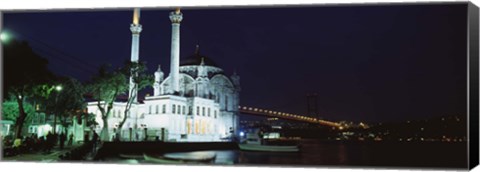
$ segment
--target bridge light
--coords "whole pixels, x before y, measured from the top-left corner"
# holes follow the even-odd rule
[[[251,106],[250,108],[249,106],[248,110],[252,110]]]
[[[248,108],[244,106],[243,109],[246,110]]]
[[[257,111],[259,109],[255,108],[254,107],[254,111]]]

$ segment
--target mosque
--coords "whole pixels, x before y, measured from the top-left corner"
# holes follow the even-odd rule
[[[238,123],[238,112],[240,85],[240,77],[234,72],[230,77],[211,59],[200,54],[197,48],[194,54],[180,59],[180,25],[183,18],[182,12],[178,9],[170,13],[169,17],[172,24],[170,70],[169,74],[166,78],[160,66],[154,74],[155,80],[152,86],[154,90],[153,95],[147,95],[142,103],[138,101],[136,89],[130,78],[130,91],[135,100],[125,123],[121,129],[117,127],[122,119],[126,104],[125,102],[115,102],[108,120],[109,133],[113,139],[115,131],[122,130],[122,140],[157,140],[183,142],[205,142],[226,140],[236,134]],[[131,61],[136,63],[139,59],[139,41],[142,28],[140,22],[140,10],[135,8],[133,22],[130,27],[132,38]],[[98,134],[103,129],[101,114],[97,107],[96,102],[89,102],[87,108],[89,113],[96,114],[96,119],[99,126],[95,129]]]

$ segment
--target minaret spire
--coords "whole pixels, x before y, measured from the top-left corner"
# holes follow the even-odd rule
[[[135,8],[134,11],[133,20],[133,24],[135,25],[139,25],[140,17],[140,10],[139,8]]]
[[[132,25],[131,23],[130,29],[132,33],[132,37],[131,56],[131,62],[133,62],[137,63],[139,60],[139,44],[140,34],[142,30],[142,25],[138,22],[140,22],[140,9],[135,7],[134,11]],[[132,97],[134,98],[133,102],[138,102],[138,98],[137,96],[138,90],[134,83],[133,82],[133,76],[138,75],[135,73],[131,73],[130,79],[129,92],[129,98]]]
[[[171,55],[170,74],[171,88],[170,92],[172,93],[179,92],[179,68],[180,58],[179,60],[180,52],[180,24],[183,18],[183,16],[179,8],[178,7],[175,11],[171,12],[169,17],[172,23],[172,29],[171,50]]]
[[[199,44],[197,44],[196,47],[194,54],[195,52],[195,55],[199,55]]]

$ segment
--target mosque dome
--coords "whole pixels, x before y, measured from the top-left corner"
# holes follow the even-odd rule
[[[208,66],[219,67],[213,60],[208,57],[207,57],[203,55],[199,54],[199,46],[197,45],[196,49],[194,54],[187,57],[184,57],[180,62],[180,66],[195,65],[200,65],[202,61],[202,59],[203,57],[204,65]]]

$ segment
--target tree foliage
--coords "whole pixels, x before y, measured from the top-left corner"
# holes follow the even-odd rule
[[[4,92],[13,95],[18,105],[18,114],[15,125],[15,137],[20,137],[21,133],[27,114],[25,111],[24,104],[26,97],[33,97],[36,93],[34,88],[38,85],[41,85],[49,82],[54,76],[47,68],[48,61],[36,54],[28,44],[27,42],[22,42],[13,40],[8,44],[4,45]]]
[[[126,120],[129,115],[132,104],[136,102],[137,95],[138,91],[139,91],[147,87],[152,85],[154,81],[154,76],[146,73],[146,66],[144,62],[136,62],[126,61],[124,67],[120,69],[121,73],[126,77],[131,78],[132,82],[132,87],[136,89],[133,89],[129,90],[128,95],[134,95],[128,97],[124,111],[124,114],[122,119],[119,124],[119,128],[121,129],[126,121]],[[117,130],[117,138],[121,138],[121,130]],[[131,80],[126,78],[128,82],[124,85],[129,85]]]
[[[17,119],[19,114],[19,108],[18,104],[15,99],[15,98],[12,97],[2,102],[2,120],[9,120],[15,122],[16,122]],[[32,104],[28,103],[24,103],[24,108],[26,115],[26,120],[24,121],[28,122],[35,112],[35,110]]]
[[[93,77],[91,82],[88,86],[88,91],[97,101],[97,106],[102,116],[103,126],[101,134],[101,138],[104,140],[109,140],[108,127],[108,122],[114,102],[119,95],[135,95],[128,97],[124,111],[123,119],[119,122],[119,128],[122,128],[128,116],[130,109],[135,102],[136,92],[133,91],[129,92],[130,81],[130,77],[132,74],[132,80],[133,86],[139,91],[153,84],[154,80],[153,75],[146,74],[146,65],[142,62],[139,63],[127,61],[122,67],[112,71],[107,65],[102,65],[97,75]],[[117,130],[117,135],[119,136],[121,130]]]
[[[117,70],[112,70],[106,65],[102,65],[99,70],[97,74],[93,77],[91,83],[88,84],[87,89],[90,94],[92,94],[93,98],[97,100],[97,106],[100,112],[103,123],[103,127],[100,136],[102,140],[109,140],[108,127],[108,118],[110,114],[113,107],[113,103],[118,95],[124,92],[128,89],[128,85],[124,84],[128,81],[123,74]]]
[[[85,92],[85,88],[83,86],[80,82],[73,78],[58,78],[57,85],[63,88],[60,90],[50,91],[50,94],[45,94],[47,95],[46,106],[47,111],[55,115],[60,118],[61,123],[63,127],[68,127],[69,122],[74,119],[72,117],[76,116],[81,114],[86,106],[83,96]]]

